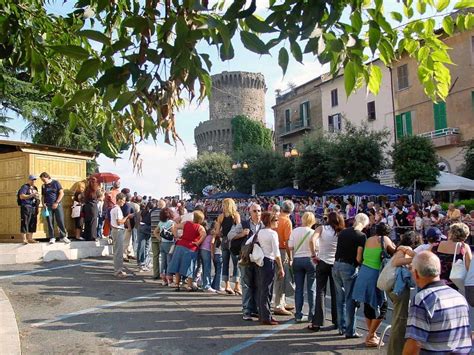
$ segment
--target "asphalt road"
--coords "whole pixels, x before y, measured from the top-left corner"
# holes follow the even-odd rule
[[[15,311],[19,327],[23,354],[183,354],[271,354],[308,353],[329,354],[356,354],[379,353],[381,351],[364,348],[362,339],[348,340],[333,331],[310,333],[305,328],[307,324],[297,324],[287,317],[275,317],[283,323],[276,327],[260,325],[257,321],[249,322],[241,320],[241,305],[239,296],[217,295],[201,293],[176,292],[172,289],[161,286],[150,278],[149,273],[137,274],[134,278],[119,280],[112,277],[112,265],[109,258],[66,262],[55,262],[40,264],[28,264],[0,267],[0,284],[9,298]]]

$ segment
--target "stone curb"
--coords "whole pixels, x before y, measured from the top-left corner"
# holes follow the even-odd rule
[[[2,288],[0,288],[0,317],[1,321],[0,330],[0,344],[2,344],[1,355],[17,355],[21,354],[21,348],[20,341],[19,332],[15,315],[14,311],[8,298]]]

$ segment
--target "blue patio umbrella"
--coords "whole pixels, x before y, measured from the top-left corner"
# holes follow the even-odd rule
[[[313,193],[304,190],[296,189],[292,187],[286,187],[282,188],[266,192],[260,193],[257,195],[264,196],[286,196],[305,197],[310,197],[314,195]]]
[[[324,192],[324,195],[341,196],[349,195],[362,196],[389,196],[404,195],[408,195],[411,193],[409,191],[402,189],[379,184],[374,182],[367,181],[363,181],[355,184],[331,190]]]

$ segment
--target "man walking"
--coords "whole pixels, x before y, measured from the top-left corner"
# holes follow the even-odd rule
[[[412,263],[412,273],[419,290],[412,301],[409,312],[406,335],[406,341],[403,352],[404,355],[412,355],[428,353],[447,354],[469,354],[472,346],[471,331],[469,320],[469,307],[465,299],[461,294],[445,284],[440,279],[441,266],[439,258],[430,251],[423,251],[415,256]]]
[[[34,184],[37,178],[33,175],[29,175],[27,183],[21,186],[20,190],[18,192],[18,203],[20,206],[21,228],[22,239],[24,244],[33,243],[37,243],[37,241],[33,239],[33,235],[36,231],[37,223],[37,214],[39,202],[39,195],[38,190]]]
[[[234,225],[228,234],[228,238],[230,242],[230,251],[235,254],[238,255],[242,246],[245,245],[246,241],[254,235],[257,234],[260,229],[264,227],[261,221],[261,206],[255,203],[252,203],[249,208],[250,214],[250,219],[242,221],[241,224]],[[239,265],[241,272],[242,300],[243,320],[251,321],[253,317],[258,317],[257,302],[256,265],[252,264],[248,266]]]
[[[64,191],[61,185],[58,181],[52,179],[47,172],[40,173],[40,178],[43,182],[42,191],[42,199],[43,205],[46,210],[45,218],[46,218],[48,229],[48,235],[50,244],[54,244],[56,241],[54,234],[54,221],[57,224],[61,240],[68,245],[70,241],[67,236],[67,232],[65,228],[64,219],[64,213],[62,205],[62,200],[64,196]]]
[[[293,315],[290,311],[294,309],[294,306],[286,304],[286,291],[291,289],[290,280],[291,275],[289,271],[289,258],[290,252],[288,246],[288,242],[292,229],[292,223],[290,219],[290,216],[294,210],[294,203],[290,200],[285,200],[282,205],[280,215],[278,219],[278,227],[276,230],[279,240],[279,245],[282,263],[284,268],[285,274],[283,278],[278,277],[278,270],[276,269],[276,274],[274,282],[274,292],[275,296],[274,307],[274,315]]]

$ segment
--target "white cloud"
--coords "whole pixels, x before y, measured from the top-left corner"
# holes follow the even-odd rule
[[[179,169],[184,163],[186,159],[197,156],[195,146],[187,142],[186,151],[182,145],[178,146],[176,152],[174,147],[161,143],[156,144],[152,143],[148,143],[139,145],[139,151],[143,160],[143,165],[142,174],[138,175],[133,169],[132,163],[129,159],[129,152],[125,152],[115,163],[110,159],[103,156],[99,156],[100,171],[105,172],[111,172],[115,173],[121,177],[121,186],[129,188],[132,192],[136,191],[140,194],[156,197],[179,195],[179,187],[175,182]]]

